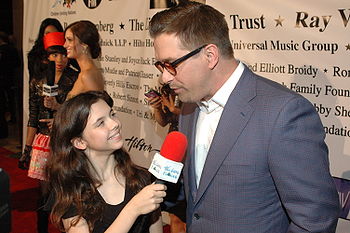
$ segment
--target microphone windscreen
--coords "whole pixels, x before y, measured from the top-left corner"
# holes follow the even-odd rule
[[[47,85],[52,86],[56,85],[55,84],[55,62],[53,61],[49,61],[48,67],[47,78]]]
[[[161,148],[160,153],[162,156],[170,160],[177,162],[181,162],[183,159],[185,152],[187,148],[187,139],[185,135],[180,132],[176,131],[171,131],[166,137]]]

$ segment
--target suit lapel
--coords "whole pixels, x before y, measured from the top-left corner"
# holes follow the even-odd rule
[[[196,196],[195,203],[197,203],[200,199],[216,174],[219,168],[248,122],[254,110],[248,102],[256,96],[256,80],[248,68],[246,67],[236,87],[229,97],[221,117],[209,151],[207,157]],[[190,145],[194,145],[194,141],[192,141]],[[194,154],[194,150],[190,152]]]

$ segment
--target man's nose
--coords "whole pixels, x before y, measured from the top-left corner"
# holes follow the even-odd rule
[[[161,75],[161,79],[164,84],[167,84],[172,82],[174,78],[175,77],[171,74],[165,69],[164,69],[163,73]]]

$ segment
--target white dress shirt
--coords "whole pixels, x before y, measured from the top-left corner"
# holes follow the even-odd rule
[[[227,101],[231,93],[234,89],[240,78],[244,70],[244,65],[240,62],[235,70],[224,84],[215,94],[210,100],[197,103],[199,105],[200,111],[196,127],[195,152],[195,172],[197,188],[199,186],[201,175],[203,170],[207,155],[219,121],[224,108]]]

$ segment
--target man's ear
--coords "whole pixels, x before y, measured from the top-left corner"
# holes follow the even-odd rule
[[[205,53],[207,61],[208,61],[208,65],[210,69],[214,69],[217,64],[219,60],[219,48],[214,44],[210,44],[205,47]]]
[[[85,150],[87,148],[87,144],[86,143],[84,139],[83,141],[83,139],[79,137],[74,137],[76,138],[71,139],[71,142],[75,148],[82,150]]]

